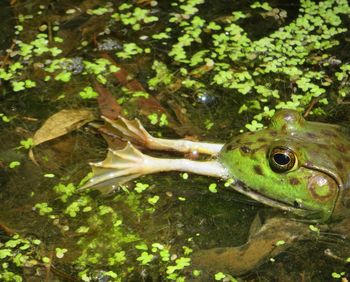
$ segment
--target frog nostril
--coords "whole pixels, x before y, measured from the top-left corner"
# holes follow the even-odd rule
[[[251,148],[247,146],[241,146],[240,149],[243,153],[250,153],[251,152]]]
[[[295,200],[293,203],[294,208],[301,208],[301,204],[297,201]]]

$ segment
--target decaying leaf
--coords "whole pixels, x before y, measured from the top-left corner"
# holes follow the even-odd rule
[[[86,109],[68,109],[62,110],[48,118],[42,126],[38,129],[34,135],[33,140],[34,146],[36,146],[47,141],[57,138],[79,128],[88,122],[92,121],[95,117],[91,111]]]
[[[106,87],[104,87],[96,81],[95,80],[93,84],[95,90],[98,94],[99,95],[97,99],[101,115],[105,116],[111,119],[115,120],[117,119],[120,114],[121,116],[122,109],[110,92]]]
[[[84,109],[65,109],[56,113],[47,119],[44,123],[36,132],[33,137],[33,141],[34,147],[45,142],[55,139],[79,128],[85,124],[95,119],[95,117],[91,110]],[[36,163],[32,150],[30,150],[29,155],[32,161]]]

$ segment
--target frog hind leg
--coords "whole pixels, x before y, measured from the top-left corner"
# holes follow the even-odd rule
[[[194,267],[202,269],[207,272],[216,272],[220,271],[232,273],[236,275],[241,275],[253,270],[270,259],[276,256],[284,251],[292,245],[296,241],[307,238],[310,234],[310,231],[307,224],[282,218],[271,218],[266,222],[258,232],[249,238],[248,242],[241,246],[222,248],[215,248],[206,250],[202,250],[195,253],[192,259]]]
[[[90,163],[93,173],[93,177],[82,187],[79,190],[90,188],[97,189],[104,193],[111,192],[125,183],[142,175],[167,171],[179,171],[193,173],[227,179],[229,175],[226,169],[217,160],[203,161],[196,161],[185,159],[180,159],[158,158],[144,154],[133,146],[129,141],[124,149],[118,150],[109,149],[106,159],[100,162],[94,163]]]
[[[116,120],[112,120],[104,116],[102,117],[108,124],[119,132],[121,138],[132,143],[152,150],[173,151],[185,153],[191,153],[195,152],[200,153],[211,155],[217,155],[220,151],[224,144],[217,143],[197,142],[192,141],[183,139],[174,139],[156,138],[149,134],[138,119],[130,120],[120,117]]]

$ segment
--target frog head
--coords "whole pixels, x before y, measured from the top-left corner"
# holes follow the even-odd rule
[[[350,142],[338,126],[322,123],[306,121],[298,112],[291,110],[282,110],[274,115],[268,128],[258,131],[245,133],[234,138],[224,146],[219,155],[219,160],[228,170],[234,181],[235,189],[262,203],[285,210],[293,212],[304,217],[325,221],[331,217],[343,215],[345,210],[349,211],[349,198],[350,179]]]

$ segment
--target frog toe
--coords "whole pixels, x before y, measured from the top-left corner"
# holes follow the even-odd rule
[[[102,191],[108,190],[105,186],[109,186],[111,191],[123,184],[142,175],[147,173],[147,167],[144,166],[144,161],[147,156],[142,153],[129,143],[128,142],[124,149],[119,150],[115,150],[109,149],[106,159],[101,162],[94,163],[90,163],[93,172],[93,176],[84,186],[79,189],[80,190],[91,188],[96,189]]]
[[[138,119],[131,120],[125,119],[126,118],[120,116],[117,120],[112,120],[104,116],[102,116],[103,119],[114,128],[117,129],[124,140],[129,141],[135,144],[138,144],[142,146],[147,147],[147,143],[153,138],[146,130]]]

